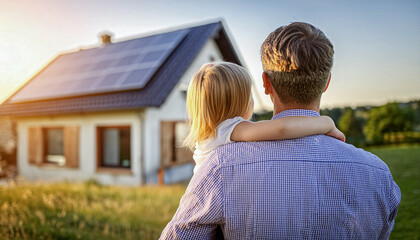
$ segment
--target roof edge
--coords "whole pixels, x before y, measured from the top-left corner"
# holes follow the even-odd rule
[[[181,30],[186,29],[197,27],[224,22],[224,18],[213,18],[215,19],[210,19],[202,21],[195,22],[190,24],[180,24],[175,26],[165,27],[156,30],[150,31],[145,32],[129,36],[127,36],[119,38],[113,38],[113,44],[132,40],[140,38],[148,37],[165,33],[168,33]],[[100,47],[100,44],[91,44],[93,45],[80,46],[77,48],[62,51],[58,53],[57,57],[63,55],[74,53],[80,51],[88,50]]]

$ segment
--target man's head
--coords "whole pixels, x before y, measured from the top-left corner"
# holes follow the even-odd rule
[[[334,52],[332,44],[322,31],[307,23],[295,22],[277,29],[268,36],[261,47],[261,57],[264,71],[267,75],[275,92],[283,105],[305,106],[317,103],[319,104],[320,98],[328,83],[333,62],[333,56]]]

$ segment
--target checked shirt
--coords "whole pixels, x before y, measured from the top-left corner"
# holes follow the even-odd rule
[[[386,164],[373,154],[325,135],[315,135],[291,140],[255,142],[237,142],[220,147],[212,153],[192,179],[173,218],[162,232],[161,239],[216,239],[218,226],[226,239],[387,239],[392,231],[401,197],[400,189],[394,181]],[[291,116],[320,116],[317,112],[297,109],[284,111],[274,116],[273,119]]]

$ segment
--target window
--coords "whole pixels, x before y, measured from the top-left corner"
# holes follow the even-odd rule
[[[49,127],[40,126],[36,127],[28,127],[28,160],[29,164],[38,165],[46,165],[51,166],[53,165],[61,167],[78,168],[79,158],[79,127],[77,126]]]
[[[47,163],[53,164],[57,164],[59,166],[64,166],[66,162],[66,159],[64,153],[64,132],[63,128],[44,128],[43,131],[44,138],[45,156],[44,161]]]
[[[162,167],[169,167],[175,165],[193,162],[193,153],[187,148],[182,146],[182,142],[185,138],[189,130],[188,123],[184,121],[165,121],[161,123],[161,161]]]
[[[109,126],[105,127],[97,127],[97,143],[98,165],[99,168],[131,168],[131,135],[129,126]]]

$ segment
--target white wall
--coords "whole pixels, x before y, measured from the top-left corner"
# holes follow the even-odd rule
[[[203,48],[196,57],[190,66],[186,71],[178,84],[178,88],[182,90],[187,90],[188,85],[190,80],[200,68],[203,65],[211,62],[211,58],[215,59],[214,61],[218,62],[219,61],[223,61],[223,56],[215,41],[211,39],[206,42],[206,43]]]
[[[157,177],[156,173],[160,166],[161,151],[160,144],[160,121],[173,121],[186,120],[188,119],[188,115],[186,111],[186,97],[185,93],[190,80],[203,64],[210,62],[210,58],[213,57],[217,61],[222,61],[223,59],[222,55],[214,40],[210,39],[195,58],[193,62],[183,75],[178,84],[160,108],[148,108],[145,112],[145,123],[147,127],[145,129],[145,139],[144,143],[145,159],[144,165],[145,171],[145,179],[146,183],[157,183]],[[177,167],[166,172],[165,176],[165,183],[176,182],[190,178],[192,176],[193,164],[186,165]]]
[[[17,120],[18,140],[17,162],[19,175],[30,181],[61,181],[65,180],[72,181],[82,181],[90,179],[95,179],[104,184],[127,185],[137,185],[141,184],[141,142],[140,135],[141,119],[139,111],[132,111],[128,112],[121,112],[71,115],[67,115],[47,117],[40,117],[22,118]],[[50,127],[52,126],[79,126],[79,169],[73,169],[62,167],[49,166],[49,167],[30,165],[28,162],[28,127]],[[101,126],[106,126],[109,125],[127,125],[131,126],[131,170],[132,174],[122,174],[100,173],[96,172],[97,165],[96,158],[96,127]]]

